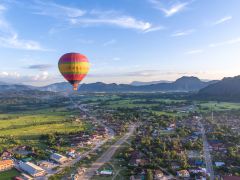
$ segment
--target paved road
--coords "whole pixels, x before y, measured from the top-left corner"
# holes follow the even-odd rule
[[[97,122],[99,125],[104,126],[107,130],[108,138],[107,138],[103,140],[97,144],[90,150],[78,156],[77,157],[77,158],[71,161],[65,163],[61,165],[60,166],[57,171],[50,171],[44,180],[51,176],[60,172],[66,167],[69,167],[75,164],[81,160],[87,157],[90,153],[94,152],[98,149],[110,139],[111,139],[115,136],[115,132],[110,128],[104,124],[99,120],[96,118],[92,116],[81,108],[78,104],[73,102],[71,98],[70,97],[71,102],[75,105],[75,107],[79,108],[80,111],[85,112],[85,114],[89,117],[93,118],[93,120]]]
[[[77,179],[82,180],[88,180],[95,175],[95,172],[102,166],[107,162],[109,162],[116,151],[133,133],[136,127],[136,125],[131,125],[133,126],[130,126],[128,133],[127,133],[120,139],[117,142],[110,146],[110,148],[102,154],[102,156],[95,161],[90,168],[86,170],[86,171],[82,176]]]
[[[214,180],[214,172],[212,162],[211,153],[210,155],[209,145],[205,134],[205,130],[203,124],[199,121],[201,128],[203,143],[204,159],[205,157],[206,168],[207,172],[210,176],[210,180]]]

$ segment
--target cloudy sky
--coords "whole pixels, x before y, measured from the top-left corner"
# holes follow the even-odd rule
[[[79,52],[88,56],[91,63],[91,69],[89,75],[83,82],[92,82],[101,81],[105,82],[128,83],[135,80],[143,81],[162,80],[174,80],[179,77],[185,75],[197,76],[203,79],[220,79],[226,76],[240,75],[240,0],[234,0],[117,0],[89,0],[85,1],[69,0],[0,0],[0,81],[29,84],[41,86],[47,84],[64,81],[57,69],[58,60],[61,55],[68,52]]]

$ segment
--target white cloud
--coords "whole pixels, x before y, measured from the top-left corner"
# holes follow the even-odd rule
[[[30,78],[34,81],[43,81],[48,79],[49,77],[49,73],[46,71],[45,71],[41,73],[33,76],[31,77]]]
[[[10,72],[2,71],[4,72],[0,72],[0,78],[4,78],[8,77],[13,78],[19,78],[20,76],[21,75],[17,72]]]
[[[0,81],[14,83],[12,84],[17,83],[15,84],[24,83],[28,84],[37,83],[45,83],[43,82],[51,80],[54,78],[46,71],[40,72],[39,74],[25,75],[23,75],[17,72],[8,72],[2,71],[4,72],[0,72]]]
[[[196,29],[192,29],[184,31],[179,31],[172,34],[171,36],[174,37],[186,36],[192,34],[195,30]]]
[[[84,10],[78,8],[65,6],[64,5],[60,5],[52,2],[49,2],[38,0],[34,2],[37,4],[32,7],[38,11],[34,13],[36,14],[50,16],[57,18],[65,18],[63,19],[72,18],[76,18],[82,16],[86,13]]]
[[[167,7],[166,8],[160,0],[149,0],[149,2],[153,4],[155,8],[161,11],[165,14],[166,17],[169,17],[174,15],[182,11],[186,8],[186,6],[190,4],[190,2],[178,2],[174,4]]]
[[[148,22],[138,20],[132,17],[128,16],[119,16],[121,17],[116,16],[113,17],[109,17],[101,18],[103,17],[87,18],[78,18],[72,19],[70,20],[71,24],[76,25],[88,26],[101,25],[110,25],[117,26],[123,28],[134,29],[138,30],[145,31],[151,28],[152,26],[152,24]]]
[[[200,49],[195,49],[193,50],[188,51],[184,54],[192,55],[190,54],[198,54],[204,52],[204,50]]]
[[[27,50],[47,50],[43,48],[42,48],[40,44],[38,42],[30,40],[19,39],[18,36],[19,35],[15,33],[13,34],[9,34],[9,36],[1,37],[0,35],[0,46],[9,48],[13,48]]]
[[[153,31],[158,29],[154,29],[153,25],[149,22],[141,20],[139,20],[134,17],[127,15],[125,15],[119,12],[111,10],[104,11],[94,10],[96,9],[90,10],[84,10],[82,9],[65,6],[54,3],[44,1],[37,1],[35,5],[34,4],[34,8],[36,12],[33,12],[36,14],[54,17],[64,21],[68,23],[73,26],[83,26],[85,27],[102,25],[115,26],[128,29],[133,29],[141,31]],[[55,33],[54,29],[50,29],[50,33]]]
[[[27,40],[19,38],[18,33],[14,30],[10,24],[4,17],[4,12],[6,11],[6,7],[2,5],[0,5],[0,46],[3,47],[20,49],[29,50],[45,50],[38,42],[31,40]]]
[[[232,18],[232,16],[226,16],[222,18],[213,23],[213,25],[218,25],[231,20]]]
[[[225,41],[216,43],[213,43],[209,44],[209,47],[216,47],[220,46],[229,45],[240,43],[240,37],[238,38],[237,38]]]
[[[153,27],[149,28],[142,32],[145,33],[153,32],[157,31],[162,30],[165,28],[162,26],[156,26],[158,27]]]

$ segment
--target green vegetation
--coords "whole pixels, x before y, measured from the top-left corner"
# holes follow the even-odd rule
[[[33,111],[28,109],[27,111],[21,111],[13,113],[9,112],[9,113],[0,114],[0,132],[1,130],[0,139],[0,153],[4,149],[11,148],[20,145],[26,145],[31,146],[40,151],[46,149],[48,145],[45,140],[42,140],[41,137],[43,135],[52,134],[56,134],[56,133],[64,135],[64,134],[75,133],[86,130],[90,127],[81,121],[76,122],[75,118],[79,112],[74,109],[70,109],[62,107],[55,107],[43,109],[37,109],[37,104],[35,104],[36,110]],[[68,146],[67,139],[65,137],[64,146],[60,146],[63,151],[65,146]]]
[[[202,112],[213,111],[211,110],[216,111],[221,111],[236,110],[240,110],[240,103],[236,103],[224,102],[218,102],[211,101],[207,102],[199,102],[200,111]]]
[[[70,149],[75,137],[85,135],[90,135],[98,129],[96,125],[93,127],[91,121],[86,121],[76,120],[81,112],[76,107],[75,110],[72,103],[81,104],[88,109],[92,116],[104,122],[108,126],[114,130],[118,138],[126,132],[128,125],[134,123],[138,126],[132,139],[131,143],[126,143],[119,149],[110,162],[104,165],[101,169],[113,169],[115,174],[110,177],[95,176],[94,180],[111,179],[119,179],[124,178],[129,179],[131,175],[141,175],[142,170],[146,171],[145,178],[152,179],[156,170],[160,170],[167,174],[176,175],[177,170],[196,168],[196,162],[200,163],[199,167],[204,167],[202,147],[202,139],[200,125],[200,121],[205,127],[208,140],[216,140],[223,144],[223,148],[227,153],[216,152],[213,156],[213,161],[223,161],[229,166],[222,168],[214,168],[217,173],[224,175],[232,173],[236,175],[239,170],[239,132],[238,120],[240,115],[240,103],[221,102],[189,101],[186,94],[136,93],[120,93],[118,94],[74,94],[72,100],[61,98],[42,100],[31,102],[27,99],[23,100],[20,98],[8,100],[4,98],[7,103],[1,112],[0,117],[0,152],[4,149],[10,149],[22,145],[28,145],[30,151],[34,152],[38,156],[30,155],[35,163],[41,159],[48,159],[50,152],[45,150],[55,150],[63,154]],[[70,174],[75,173],[79,167],[88,167],[114,142],[108,142],[101,147],[97,152],[90,153],[89,156],[72,166],[64,169],[58,174],[54,175],[50,179],[68,178]],[[75,148],[77,152],[83,152],[92,148],[90,146]],[[15,154],[15,158],[20,159],[27,157],[24,155]],[[199,154],[196,160],[190,154]],[[212,118],[212,112],[213,110],[214,118]],[[191,177],[195,176],[191,173]]]
[[[16,169],[12,169],[7,171],[1,172],[0,173],[0,179],[3,180],[9,180],[15,177],[16,176],[20,175],[20,174]]]

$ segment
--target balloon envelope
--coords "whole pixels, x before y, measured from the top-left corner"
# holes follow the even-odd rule
[[[81,54],[77,53],[66,53],[68,54],[64,54],[59,60],[58,64],[59,70],[63,76],[67,81],[73,85],[74,90],[76,90],[78,89],[78,85],[83,79],[87,74],[89,70],[89,63],[87,57]]]

